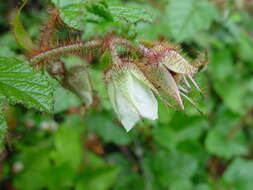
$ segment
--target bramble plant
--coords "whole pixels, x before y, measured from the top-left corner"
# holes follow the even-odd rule
[[[164,40],[152,42],[138,40],[131,30],[140,22],[152,22],[152,15],[143,9],[132,7],[127,7],[103,1],[87,1],[67,6],[60,1],[52,0],[54,7],[50,7],[48,11],[49,15],[48,21],[43,25],[41,37],[35,41],[40,43],[34,43],[23,26],[20,20],[22,9],[28,1],[24,0],[13,18],[12,29],[18,43],[23,49],[28,61],[22,61],[16,58],[0,57],[0,84],[1,103],[2,109],[5,98],[11,104],[21,103],[29,108],[33,108],[51,113],[53,109],[53,88],[49,78],[54,78],[65,88],[76,94],[87,108],[93,104],[93,97],[92,82],[89,75],[89,68],[93,60],[100,59],[100,70],[104,77],[104,84],[108,89],[108,93],[112,106],[124,128],[128,131],[142,118],[154,120],[158,118],[158,105],[156,97],[160,98],[165,104],[178,110],[184,110],[184,99],[197,106],[187,94],[194,85],[201,93],[200,88],[193,77],[207,64],[203,55],[192,61],[182,54],[180,47]],[[77,56],[83,59],[83,64],[67,66],[62,58],[68,56]],[[92,25],[93,31],[85,31],[86,25]],[[6,125],[1,111],[1,126]],[[105,24],[106,28],[99,28]],[[91,33],[97,34],[92,37]]]
[[[224,0],[45,0],[21,1],[10,0],[0,4],[0,136],[0,189],[17,190],[163,190],[252,190],[253,182],[253,41],[253,1],[245,0],[228,1]]]

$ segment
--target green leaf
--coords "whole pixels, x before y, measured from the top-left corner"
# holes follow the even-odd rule
[[[244,99],[247,88],[246,84],[239,80],[233,76],[232,76],[222,81],[215,81],[215,83],[213,85],[214,88],[217,93],[221,98],[226,106],[232,111],[236,113],[242,114],[246,111],[245,108],[245,99]],[[226,90],[223,89],[225,88]]]
[[[60,13],[60,17],[61,17],[65,24],[69,25],[68,26],[78,30],[84,30],[85,28],[85,16],[86,12],[85,5],[82,3],[79,3],[75,4],[71,4],[67,6],[65,6],[59,9]]]
[[[88,27],[87,25],[91,23],[96,25],[99,24],[110,23],[112,22],[112,18],[110,18],[110,14],[109,10],[105,7],[101,8],[101,7],[94,3],[88,6],[83,2],[81,2],[77,3],[69,4],[63,7],[58,7],[60,12],[60,16],[62,19],[68,26],[81,31],[85,30],[86,31]],[[98,11],[102,9],[102,12]]]
[[[86,30],[91,27],[90,24],[96,24],[92,28],[97,30],[96,25],[100,27],[100,31],[102,26],[103,30],[108,30],[110,31],[112,27],[120,31],[119,25],[123,23],[126,24],[135,24],[139,22],[152,22],[152,17],[145,9],[137,7],[132,7],[124,5],[108,5],[104,2],[87,3],[76,1],[72,3],[62,3],[62,1],[56,2],[56,0],[52,0],[59,9],[61,17],[65,23],[69,26],[78,30]],[[124,28],[124,24],[120,26]]]
[[[18,161],[24,165],[25,166],[23,172],[22,170],[22,175],[18,175],[14,180],[13,182],[17,188],[23,188],[27,190],[40,189],[42,189],[46,183],[47,178],[43,177],[45,176],[44,171],[50,166],[49,159],[48,149],[45,148],[45,146],[40,146],[35,148],[34,146],[30,146],[23,149],[22,150]],[[30,176],[33,176],[33,179],[31,180]]]
[[[82,160],[83,149],[82,146],[80,134],[80,130],[84,127],[78,116],[74,115],[71,116],[73,117],[69,117],[67,122],[60,126],[60,128],[56,133],[54,137],[54,141],[55,149],[56,149],[53,153],[55,161],[60,165],[65,163],[74,170],[76,170],[81,166]]]
[[[60,8],[63,7],[73,4],[77,4],[82,2],[84,0],[70,0],[72,1],[66,0],[51,0],[55,5],[55,6]]]
[[[253,185],[253,161],[250,161],[239,158],[237,158],[232,162],[225,172],[223,176],[223,178],[226,183],[229,187],[235,187],[232,189],[241,190],[251,190]]]
[[[130,190],[128,189],[135,190],[142,190],[144,186],[144,180],[147,180],[143,178],[142,179],[141,175],[140,175],[135,172],[131,171],[127,171],[126,173],[125,171],[125,175],[121,175],[116,184],[115,185],[113,190]]]
[[[176,180],[171,183],[170,188],[172,190],[183,190],[187,189],[188,190],[193,190],[193,186],[192,182],[188,179],[185,179],[181,180]]]
[[[170,149],[175,146],[184,141],[189,140],[197,140],[203,133],[208,127],[208,123],[203,119],[199,117],[190,117],[186,118],[184,117],[186,116],[181,113],[174,113],[173,117],[169,123],[163,125],[159,125],[158,127],[152,129],[152,133],[155,141],[160,145],[165,148]],[[168,118],[168,113],[167,116]]]
[[[115,22],[124,22],[128,23],[133,24],[140,22],[152,22],[152,15],[148,13],[145,9],[136,7],[128,7],[124,5],[112,5],[108,7],[112,15]]]
[[[181,180],[187,182],[194,175],[197,170],[198,166],[198,163],[196,159],[192,157],[192,155],[185,153],[184,153],[177,151],[172,151],[168,153],[168,151],[160,151],[156,154],[151,156],[152,157],[147,157],[148,161],[148,163],[151,167],[153,170],[152,172],[155,178],[155,181],[158,182],[164,186],[167,187],[175,182],[175,187],[176,185],[176,181],[180,182],[179,181]]]
[[[54,105],[54,113],[57,113],[65,111],[72,107],[76,107],[81,105],[82,103],[80,99],[74,94],[68,90],[63,88],[63,87],[58,86],[55,90],[54,93],[55,102]]]
[[[14,182],[15,186],[20,189],[32,190],[37,189],[37,190],[45,188],[50,190],[59,189],[65,189],[73,182],[73,176],[77,173],[70,168],[68,164],[60,164],[60,161],[52,159],[52,146],[48,145],[48,141],[45,141],[39,145],[32,145],[25,147],[21,150],[21,154],[19,154],[18,161],[20,163],[24,166],[20,173],[15,177]],[[33,177],[31,181],[31,176]]]
[[[246,83],[242,81],[242,75],[234,65],[233,56],[233,52],[230,50],[226,48],[220,48],[215,51],[212,52],[211,63],[208,67],[208,70],[212,73],[211,77],[213,81],[213,85],[214,89],[224,102],[226,106],[230,108],[233,111],[239,113],[244,113],[245,111],[245,106],[244,99],[246,91],[247,90]],[[225,88],[226,90],[223,89]]]
[[[28,0],[23,0],[22,4],[21,5],[17,10],[12,22],[13,30],[15,36],[17,41],[21,47],[28,51],[33,51],[31,50],[35,49],[35,46],[29,35],[26,31],[23,25],[20,21],[21,11],[26,4],[27,4]]]
[[[216,117],[216,121],[214,122],[214,126],[209,132],[205,142],[206,148],[209,152],[210,153],[228,159],[233,157],[234,156],[244,155],[247,153],[247,149],[245,140],[244,136],[241,130],[240,131],[239,117],[231,112],[223,108],[220,108],[216,113],[218,117]]]
[[[87,123],[88,128],[92,131],[94,131],[107,143],[114,143],[120,145],[125,145],[130,143],[131,141],[130,137],[125,132],[123,128],[117,125],[112,121],[111,117],[108,116],[104,113],[100,113],[102,114],[94,114],[90,117],[88,118],[86,123]]]
[[[96,2],[88,3],[86,7],[87,11],[88,12],[94,15],[98,16],[102,19],[109,22],[114,20],[113,19],[113,18],[111,13],[108,8],[108,6],[105,1],[99,1],[101,2]],[[95,22],[97,21],[95,20],[94,20]]]
[[[0,96],[0,153],[2,152],[3,148],[4,141],[7,130],[7,126],[6,121],[4,117],[3,108],[4,100],[3,102],[3,97]]]
[[[101,167],[94,169],[90,168],[86,168],[84,173],[81,177],[79,181],[77,182],[76,189],[79,190],[84,190],[82,189],[89,190],[107,190],[111,188],[117,181],[116,180],[119,173],[119,168],[114,166],[103,166],[105,167]]]
[[[74,179],[75,178],[80,175],[79,168],[81,163],[83,163],[83,149],[81,137],[81,131],[83,127],[82,123],[78,115],[71,115],[61,124],[59,129],[52,133],[47,137],[41,137],[39,141],[36,137],[37,133],[27,133],[27,135],[31,140],[32,144],[24,142],[17,141],[18,146],[17,146],[20,153],[13,159],[15,159],[24,166],[20,172],[15,176],[14,181],[15,186],[22,189],[23,188],[27,190],[43,189],[44,188],[49,190],[62,189],[67,189],[75,184]],[[31,181],[31,176],[34,178]]]
[[[207,184],[199,184],[196,186],[196,190],[211,190],[211,186],[210,188]]]
[[[44,111],[51,112],[53,107],[53,90],[46,76],[39,72],[34,71],[28,62],[23,62],[14,58],[0,57],[0,93],[5,96],[10,103],[21,103],[30,108],[35,108],[39,110]]]
[[[233,77],[235,72],[236,72],[235,68],[233,64],[233,54],[230,49],[224,48],[220,48],[215,51],[212,51],[211,58],[211,64],[208,65],[208,70],[213,73],[212,78],[219,81],[219,82],[222,81],[227,80],[229,76],[233,75]]]
[[[202,31],[208,29],[213,20],[216,13],[216,11],[214,8],[208,1],[204,0],[198,1],[200,0],[171,0],[168,6],[166,11],[167,11],[169,18],[169,26],[172,34],[174,38],[178,41],[182,41],[188,39],[190,39],[196,35],[197,33]]]

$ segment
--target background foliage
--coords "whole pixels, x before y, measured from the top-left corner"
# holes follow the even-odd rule
[[[245,0],[224,1],[220,0],[139,0],[131,1],[109,0],[106,7],[100,2],[91,5],[90,1],[74,0],[51,0],[53,1],[32,0],[24,9],[21,19],[33,39],[40,34],[39,25],[47,19],[46,7],[52,3],[59,9],[62,20],[72,28],[84,30],[83,39],[103,35],[112,31],[131,40],[150,40],[167,39],[177,43],[181,43],[186,53],[190,56],[204,50],[208,52],[209,64],[206,70],[198,75],[197,79],[204,92],[204,99],[196,93],[191,94],[199,104],[205,115],[200,115],[190,104],[184,112],[174,112],[161,103],[159,107],[159,120],[152,122],[144,121],[127,134],[117,120],[108,99],[106,90],[103,84],[98,60],[91,69],[92,81],[96,92],[95,103],[89,110],[85,110],[80,101],[74,94],[60,87],[58,83],[52,79],[48,87],[48,81],[42,73],[34,72],[25,62],[4,58],[0,59],[5,65],[0,67],[0,97],[1,101],[0,124],[0,139],[2,143],[6,129],[5,117],[8,124],[8,129],[5,148],[0,155],[0,189],[15,189],[36,190],[43,189],[56,190],[61,189],[92,190],[166,190],[251,190],[253,185],[253,27],[253,2]],[[9,22],[17,3],[16,1],[0,2],[0,56],[14,57],[25,60],[10,30]],[[23,105],[11,106],[12,102],[25,103],[28,107],[43,110],[51,110],[50,106],[54,105],[54,112],[48,114],[26,109]],[[65,61],[73,64],[81,61],[75,57],[67,57]],[[15,92],[7,90],[7,85],[15,85]],[[15,67],[10,70],[11,64],[15,61]],[[36,88],[28,87],[36,82]],[[6,104],[6,97],[10,104]]]

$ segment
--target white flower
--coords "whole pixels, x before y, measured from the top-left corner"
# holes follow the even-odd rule
[[[119,119],[124,127],[127,131],[131,130],[134,126],[142,117],[154,120],[158,118],[158,106],[157,101],[152,91],[152,85],[145,79],[144,75],[140,72],[136,66],[130,64],[124,63],[124,66],[119,66],[115,65],[111,72],[109,74],[108,87],[109,97],[114,109],[117,114]]]

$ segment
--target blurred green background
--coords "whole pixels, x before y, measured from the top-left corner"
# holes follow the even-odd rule
[[[76,96],[70,92],[60,87],[55,81],[55,112],[51,115],[28,110],[21,106],[8,106],[6,115],[8,123],[8,135],[5,149],[0,155],[0,189],[7,190],[136,190],[253,190],[253,184],[253,7],[253,2],[249,0],[214,0],[210,1],[198,0],[122,0],[121,3],[146,8],[154,18],[152,24],[139,23],[129,30],[130,34],[135,39],[154,40],[165,39],[181,44],[185,53],[191,57],[200,51],[208,51],[209,65],[205,71],[197,75],[197,80],[204,92],[204,98],[195,92],[191,95],[205,115],[200,115],[191,105],[186,105],[186,111],[178,112],[171,110],[160,102],[159,109],[159,120],[151,122],[145,120],[127,134],[117,120],[108,99],[106,89],[103,84],[101,72],[98,67],[91,68],[92,81],[95,89],[95,103],[89,110],[85,110]],[[14,56],[25,59],[10,29],[10,19],[19,1],[12,0],[0,1],[0,56]],[[22,20],[32,38],[40,36],[40,25],[46,21],[47,15],[47,7],[52,3],[42,0],[32,0],[23,10]],[[85,28],[84,38],[92,36],[94,28]],[[81,61],[75,57],[68,57],[65,61],[70,63]],[[107,28],[102,26],[97,30],[106,32]],[[64,0],[65,3],[71,3],[75,1]]]

